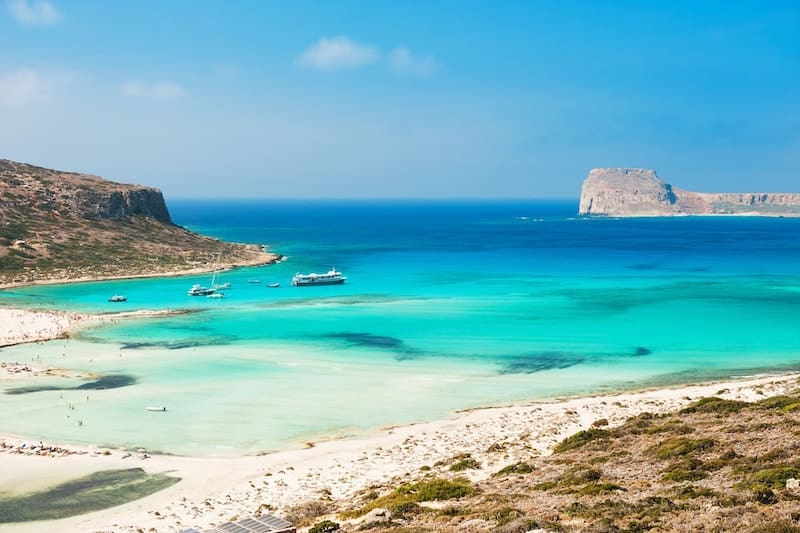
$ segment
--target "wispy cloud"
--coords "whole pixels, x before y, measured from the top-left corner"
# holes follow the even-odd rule
[[[405,47],[398,47],[393,50],[389,57],[389,64],[391,69],[397,73],[417,75],[418,76],[428,76],[433,74],[439,70],[440,66],[433,58],[424,56],[414,56],[409,49]]]
[[[344,36],[330,37],[324,37],[310,47],[296,59],[298,64],[305,67],[328,71],[357,68],[376,62],[380,57],[380,52],[374,47],[357,43]]]
[[[58,11],[51,2],[44,0],[6,0],[6,5],[8,10],[17,21],[21,24],[32,26],[44,26],[51,25],[57,22],[60,16]]]
[[[8,74],[0,76],[0,105],[13,106],[29,103],[42,95],[44,88],[44,83],[42,77],[37,72],[27,69],[18,69]]]
[[[129,97],[157,100],[164,100],[178,98],[184,95],[185,91],[180,85],[170,82],[165,82],[145,83],[137,81],[130,81],[122,84],[120,89],[122,94]]]

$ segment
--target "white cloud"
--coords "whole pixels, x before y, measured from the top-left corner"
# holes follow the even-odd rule
[[[44,26],[53,24],[59,20],[59,12],[51,2],[44,0],[7,0],[6,4],[9,11],[19,23],[32,26]]]
[[[402,47],[398,47],[393,50],[389,57],[389,63],[392,70],[399,73],[421,76],[429,76],[439,70],[440,66],[433,58],[429,57],[414,56],[408,48]]]
[[[378,50],[372,46],[362,45],[355,42],[344,36],[330,37],[323,37],[316,43],[308,48],[302,55],[297,58],[297,63],[302,66],[326,71],[354,68],[370,64],[381,58]]]
[[[43,94],[44,84],[42,77],[37,72],[27,69],[19,69],[10,73],[0,77],[0,105],[7,105],[12,106],[25,104],[36,99]]]
[[[148,84],[137,81],[132,81],[122,84],[120,90],[123,95],[136,98],[142,98],[156,100],[164,100],[182,97],[186,93],[181,86],[177,84],[169,82],[159,82]]]

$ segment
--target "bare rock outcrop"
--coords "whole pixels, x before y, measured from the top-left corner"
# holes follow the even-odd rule
[[[63,216],[73,216],[92,219],[118,219],[136,216],[148,217],[164,224],[172,224],[171,219],[161,191],[150,187],[117,183],[92,175],[58,171],[36,166],[7,160],[0,160],[0,192],[4,193],[2,201],[8,211],[18,208],[58,213]]]
[[[674,187],[657,176],[653,169],[599,168],[592,169],[583,184],[579,207],[579,215],[590,215],[632,217],[685,215],[718,215],[800,216],[800,194],[784,193],[702,193],[687,191]]]

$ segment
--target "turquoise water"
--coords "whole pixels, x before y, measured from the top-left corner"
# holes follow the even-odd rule
[[[578,219],[574,204],[554,202],[456,203],[203,203],[186,201],[170,205],[175,221],[192,229],[226,239],[267,244],[289,257],[284,263],[222,274],[232,287],[222,301],[185,296],[192,283],[209,283],[210,275],[35,287],[0,292],[0,303],[82,311],[186,309],[186,315],[124,321],[81,333],[76,339],[3,349],[0,361],[40,361],[95,376],[124,376],[120,388],[91,389],[92,378],[49,378],[2,384],[0,431],[75,442],[138,447],[183,454],[212,455],[261,452],[294,446],[323,437],[362,434],[381,426],[447,417],[454,409],[560,396],[777,371],[800,367],[800,220],[755,218]],[[333,265],[349,277],[346,285],[295,289],[288,285],[293,272],[326,271]],[[127,295],[127,303],[111,304],[105,300],[115,292]],[[10,394],[20,386],[59,388]],[[149,405],[166,405],[167,413],[145,412]],[[269,282],[281,282],[279,289],[266,288]]]

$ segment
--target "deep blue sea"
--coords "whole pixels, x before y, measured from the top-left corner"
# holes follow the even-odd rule
[[[194,283],[209,284],[211,275],[32,287],[0,292],[0,304],[84,311],[184,308],[198,311],[187,315],[123,321],[82,332],[75,339],[1,350],[0,360],[41,359],[44,363],[71,370],[75,378],[39,378],[28,386],[58,386],[60,389],[3,395],[0,431],[115,446],[138,446],[185,454],[237,454],[290,447],[317,438],[364,433],[384,425],[442,418],[461,408],[780,371],[800,367],[800,219],[741,217],[692,217],[629,219],[579,218],[576,202],[198,201],[170,201],[173,220],[193,230],[227,240],[264,244],[288,258],[284,263],[223,273],[222,280],[233,285],[222,300],[187,297],[186,290]],[[295,288],[288,283],[295,272],[325,272],[333,265],[349,278],[343,286]],[[90,376],[122,375],[132,380],[127,386],[103,390],[66,389],[86,383]],[[142,408],[163,403],[169,411],[155,416]],[[128,302],[113,305],[106,301],[111,294],[126,294]],[[0,384],[7,391],[21,384]]]

